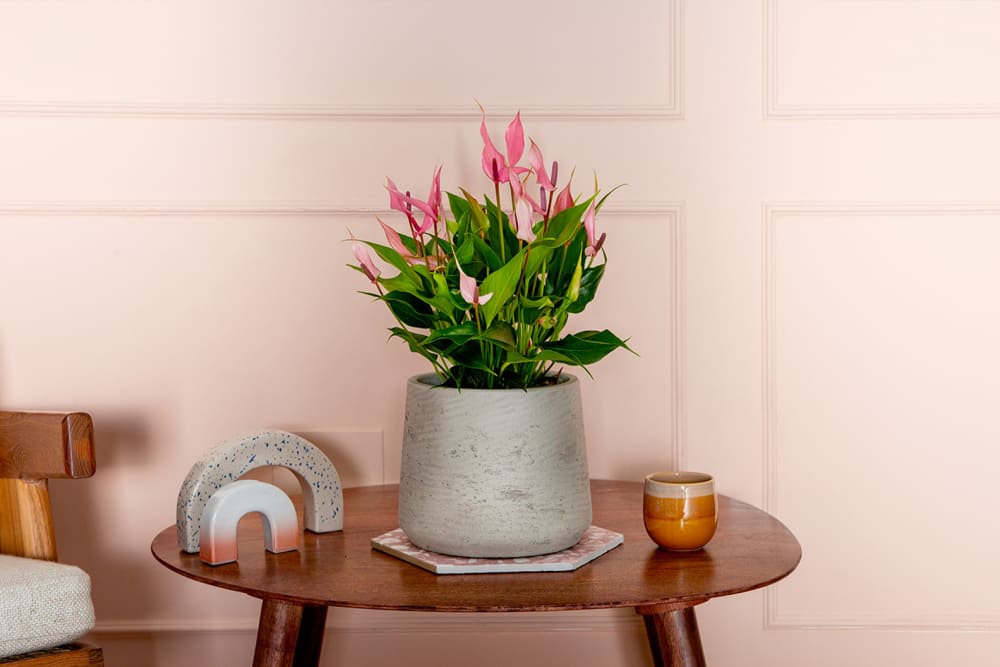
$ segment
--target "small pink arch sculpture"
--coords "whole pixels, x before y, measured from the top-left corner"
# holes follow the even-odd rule
[[[276,486],[256,480],[240,480],[227,485],[212,495],[203,512],[200,525],[200,560],[212,566],[237,561],[237,527],[241,518],[249,513],[258,512],[263,516],[265,548],[273,553],[296,550],[298,546],[298,520],[293,504],[288,496]]]
[[[305,529],[319,533],[343,530],[343,495],[339,475],[329,458],[315,445],[296,435],[282,431],[263,431],[225,441],[210,450],[192,466],[179,491],[176,508],[176,519],[178,543],[181,549],[189,553],[198,553],[200,549],[199,533],[202,514],[211,498],[221,489],[254,469],[264,466],[282,466],[292,471],[298,479],[303,492],[304,516]]]

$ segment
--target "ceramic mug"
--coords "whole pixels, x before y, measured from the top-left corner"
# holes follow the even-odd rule
[[[718,520],[717,497],[713,476],[704,473],[692,472],[658,472],[646,476],[643,503],[644,526],[651,539],[662,548],[677,551],[689,551],[699,549],[706,545],[715,534]]]

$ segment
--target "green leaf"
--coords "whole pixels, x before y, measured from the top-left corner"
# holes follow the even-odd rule
[[[422,298],[421,291],[421,286],[418,278],[414,274],[413,278],[407,275],[401,274],[388,278],[378,278],[378,282],[389,291],[398,291],[413,294]]]
[[[444,340],[459,344],[465,343],[479,335],[478,329],[472,321],[467,321],[455,326],[435,330],[430,333],[423,342],[426,345],[430,345],[439,341]]]
[[[466,274],[477,279],[488,272],[489,266],[488,264],[478,251],[477,240],[482,245],[482,241],[476,234],[469,234],[463,241],[456,254],[458,260]]]
[[[378,244],[373,242],[365,241],[365,243],[374,250],[379,257],[399,270],[403,275],[411,276],[413,268],[401,255],[390,247]]]
[[[475,235],[468,235],[461,243],[456,252],[456,257],[461,265],[465,267],[473,262],[475,258],[476,250],[473,239]],[[475,275],[467,270],[468,271],[465,272],[469,275]]]
[[[597,362],[616,349],[621,348],[629,349],[626,343],[607,330],[597,331],[589,330],[566,336],[562,340],[540,343],[538,347],[547,352],[554,352],[571,360],[572,365],[585,366]]]
[[[540,309],[553,306],[554,305],[550,297],[544,296],[537,299],[532,299],[522,295],[520,298],[520,304],[527,308],[536,309]]]
[[[514,365],[530,365],[539,366],[544,363],[548,362],[563,363],[569,365],[578,365],[573,358],[555,351],[545,350],[541,350],[536,348],[535,353],[530,356],[525,356],[515,352],[509,352],[507,358],[501,369],[501,372]],[[584,368],[589,376],[590,373]]]
[[[551,296],[557,303],[567,295],[572,277],[578,261],[583,257],[586,244],[586,231],[580,226],[576,235],[566,247],[561,246],[553,249],[551,258],[547,267],[548,273],[544,292],[547,296]]]
[[[426,254],[433,256],[437,248],[441,248],[441,252],[446,258],[452,254],[452,248],[450,243],[443,238],[436,236],[432,236],[426,246]],[[408,247],[412,244],[407,242],[412,240],[408,237],[403,237],[404,244]],[[414,255],[416,252],[414,249]]]
[[[582,276],[582,257],[578,258],[576,266],[572,275],[567,293],[567,298],[570,304],[574,303],[579,297],[580,284]]]
[[[606,193],[597,203],[595,207],[595,212],[599,212],[604,203],[607,199],[612,194],[617,190],[627,185],[623,183],[616,186]]]
[[[469,213],[469,205],[467,201],[461,197],[450,192],[446,192],[447,195],[451,212],[456,220],[463,215]]]
[[[395,291],[390,291],[381,298],[400,322],[407,326],[425,329],[430,329],[434,323],[434,311],[427,303],[410,293]]]
[[[429,350],[424,346],[423,341],[427,336],[419,334],[415,334],[401,327],[395,327],[388,329],[391,333],[391,337],[397,337],[405,341],[408,345],[411,351],[429,360],[432,364],[436,363],[438,355]]]
[[[480,307],[487,327],[491,325],[499,312],[514,293],[521,277],[521,272],[528,249],[522,249],[500,269],[489,274],[480,285],[480,295],[492,294],[492,298]]]
[[[472,217],[473,227],[474,231],[478,234],[483,234],[489,227],[489,219],[486,212],[482,208],[477,199],[463,188],[460,188],[468,205],[468,209]]]
[[[490,220],[490,226],[487,232],[488,243],[502,259],[511,257],[519,246],[519,242],[509,222],[509,217],[486,196],[486,203],[487,213]]]
[[[491,272],[497,270],[503,266],[503,262],[493,249],[485,241],[476,235],[472,235],[471,238],[474,244],[476,251]]]
[[[481,372],[488,376],[496,376],[496,371],[483,359],[480,351],[478,342],[457,346],[450,355],[451,359],[463,368],[463,372],[458,372],[454,366],[451,370],[452,375],[461,382],[460,377],[469,377],[468,371],[471,369]],[[465,386],[464,382],[461,383]]]
[[[462,310],[467,309],[467,305],[457,304],[447,283],[445,276],[439,273],[434,273],[431,277],[433,284],[434,293],[432,297],[424,300],[430,305],[448,318],[454,320],[455,311],[457,307]]]
[[[513,328],[509,323],[497,320],[478,337],[481,339],[497,343],[505,349],[512,349],[516,346],[515,337],[515,332]]]
[[[590,267],[584,270],[580,281],[578,299],[569,306],[568,311],[575,314],[582,312],[589,303],[594,299],[596,292],[604,273],[605,265],[601,264]]]
[[[424,266],[415,266],[413,272],[416,283],[404,274],[389,278],[379,278],[379,283],[389,292],[400,292],[413,295],[435,310],[442,316],[450,320],[454,320],[456,304],[444,276],[439,273],[429,273]]]
[[[593,197],[585,201],[561,212],[551,218],[544,234],[535,242],[552,247],[562,246],[572,239],[582,225],[582,218]]]
[[[529,245],[530,250],[526,257],[524,272],[526,276],[536,276],[542,264],[547,261],[554,251],[553,247],[536,243]]]
[[[536,299],[532,299],[522,295],[519,299],[520,311],[518,317],[518,321],[527,325],[538,324],[543,317],[547,317],[554,305],[551,299],[547,297],[543,297]]]

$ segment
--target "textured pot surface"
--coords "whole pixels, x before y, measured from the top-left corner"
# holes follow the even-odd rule
[[[575,377],[564,375],[563,383],[524,390],[462,390],[433,386],[435,375],[416,376],[408,380],[399,503],[399,524],[416,545],[435,552],[468,557],[522,557],[559,551],[575,544],[591,523],[591,504],[579,383]]]

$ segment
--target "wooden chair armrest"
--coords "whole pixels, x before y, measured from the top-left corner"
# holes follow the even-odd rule
[[[94,475],[95,463],[92,419],[85,413],[8,412],[0,411],[0,478],[42,479],[53,478],[84,478]]]

